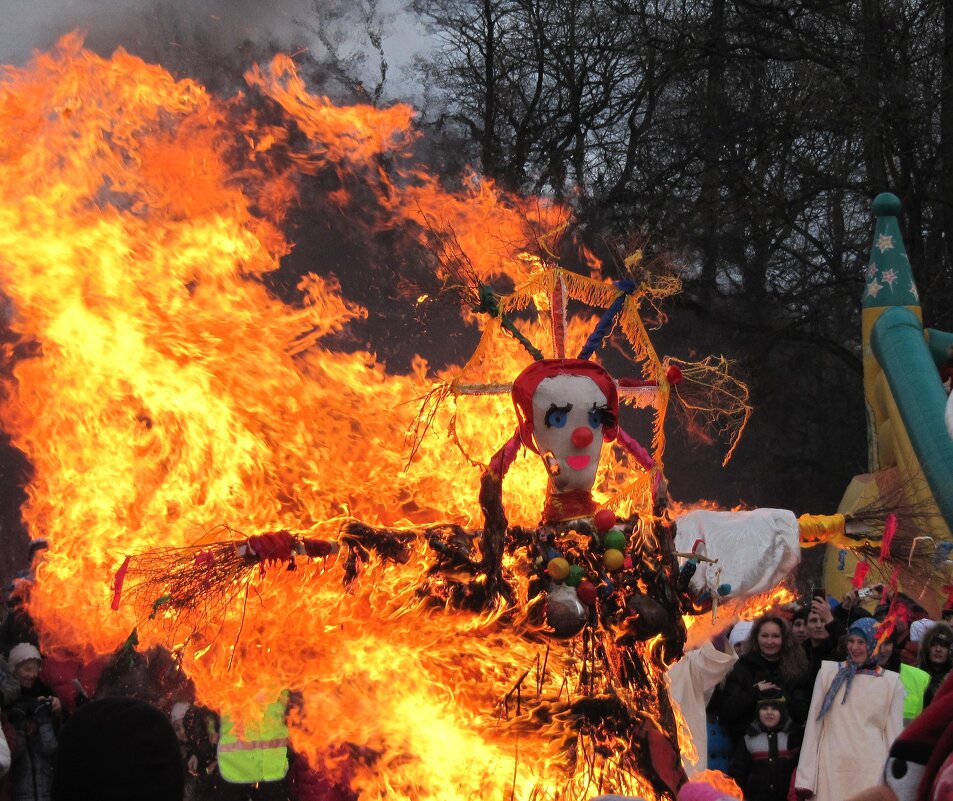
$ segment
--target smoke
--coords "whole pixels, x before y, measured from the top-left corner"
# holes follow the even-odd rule
[[[34,50],[49,50],[62,35],[78,29],[85,32],[85,46],[106,57],[119,47],[168,69],[176,75],[196,78],[213,91],[226,92],[238,87],[243,69],[280,51],[307,57],[324,69],[318,71],[330,82],[329,93],[341,100],[357,86],[374,88],[382,82],[381,65],[386,62],[386,77],[379,100],[403,99],[417,94],[410,66],[414,55],[428,46],[424,34],[411,15],[401,12],[403,0],[357,0],[345,4],[329,0],[272,0],[266,4],[255,0],[0,0],[0,64],[23,66]]]
[[[246,41],[272,41],[290,46],[295,40],[295,19],[305,17],[312,6],[311,0],[278,0],[265,4],[247,0],[204,0],[198,3],[182,0],[16,0],[2,0],[4,24],[0,34],[0,58],[5,64],[23,64],[34,49],[48,49],[65,33],[78,28],[87,31],[87,45],[96,51],[107,53],[120,46],[135,52],[143,48],[181,47],[174,39],[156,40],[158,36],[185,32],[214,46],[220,54],[236,48]]]

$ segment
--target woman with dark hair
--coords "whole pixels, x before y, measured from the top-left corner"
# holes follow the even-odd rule
[[[848,630],[847,645],[848,658],[843,662],[824,661],[816,680],[794,784],[797,798],[821,801],[844,801],[862,788],[876,784],[881,776],[888,751],[893,741],[902,730],[904,690],[898,675],[877,665],[877,622],[870,617],[854,621]]]
[[[778,616],[764,616],[755,621],[739,660],[728,676],[720,700],[720,720],[736,743],[756,716],[757,701],[760,694],[768,690],[780,690],[787,700],[788,712],[795,723],[804,724],[810,700],[810,689],[807,658],[801,646],[797,643],[787,622]]]
[[[923,697],[923,707],[929,705],[943,681],[953,667],[953,653],[950,648],[953,643],[953,628],[946,623],[938,622],[930,628],[921,640],[918,658],[918,667],[930,675],[930,681]]]

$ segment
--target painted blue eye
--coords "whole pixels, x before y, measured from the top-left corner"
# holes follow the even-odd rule
[[[568,418],[569,407],[558,407],[552,406],[547,412],[545,418],[545,423],[547,427],[562,428],[566,425]]]
[[[603,421],[603,415],[601,410],[593,409],[588,412],[588,422],[591,428],[596,429],[602,425]]]

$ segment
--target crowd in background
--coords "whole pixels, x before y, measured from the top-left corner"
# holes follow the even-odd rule
[[[743,790],[746,801],[842,801],[858,789],[878,783],[891,741],[928,706],[953,665],[953,606],[934,619],[911,598],[884,592],[877,607],[867,611],[854,591],[838,603],[819,594],[804,602],[735,626],[685,655],[669,672],[672,693],[696,742],[695,758],[684,748],[683,759],[689,777],[706,768],[729,774]],[[243,743],[234,735],[229,719],[195,703],[194,687],[167,649],[136,650],[134,637],[110,656],[85,662],[41,654],[37,634],[23,602],[31,582],[29,575],[9,591],[5,618],[0,623],[0,801],[73,801],[69,791],[100,757],[106,761],[105,775],[119,789],[141,780],[140,801],[170,797],[166,780],[181,782],[184,801],[312,801],[354,801],[346,782],[329,779],[288,748],[285,716],[300,700],[287,693],[263,708],[273,717]],[[97,749],[98,732],[107,719],[130,734]],[[150,753],[149,770],[139,770],[134,760],[144,752]],[[135,758],[116,757],[121,748],[135,746]],[[99,801],[113,797],[97,787]]]
[[[953,666],[953,607],[943,609],[936,620],[911,598],[878,590],[879,604],[869,612],[854,591],[838,603],[819,594],[804,602],[750,622],[742,621],[682,661],[703,660],[715,666],[714,654],[721,651],[720,672],[712,674],[704,690],[706,728],[692,731],[703,746],[704,762],[685,765],[690,774],[706,768],[728,772],[743,790],[746,801],[778,801],[813,798],[817,801],[842,801],[865,787],[879,784],[889,747],[902,730],[927,707]],[[691,706],[695,700],[687,694],[675,675],[672,692],[679,704]]]

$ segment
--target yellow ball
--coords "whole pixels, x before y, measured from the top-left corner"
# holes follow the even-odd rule
[[[547,567],[547,573],[555,580],[560,581],[564,579],[568,576],[570,569],[570,564],[565,558],[559,557],[549,560]]]
[[[617,549],[612,548],[605,550],[603,556],[603,565],[610,571],[614,571],[620,569],[624,563],[624,556],[623,552]]]

